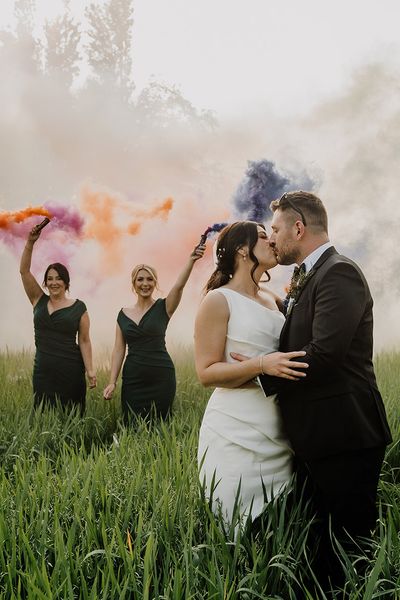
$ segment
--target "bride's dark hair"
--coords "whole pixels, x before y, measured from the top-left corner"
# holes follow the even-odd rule
[[[210,277],[205,287],[206,293],[211,290],[218,288],[226,284],[234,274],[236,253],[242,246],[248,246],[249,252],[249,258],[254,262],[251,272],[251,278],[257,286],[253,276],[259,263],[253,252],[254,247],[258,240],[258,226],[265,228],[263,224],[252,221],[239,221],[225,227],[220,233],[217,240],[216,253],[217,266],[215,270]],[[268,281],[271,278],[267,272]]]

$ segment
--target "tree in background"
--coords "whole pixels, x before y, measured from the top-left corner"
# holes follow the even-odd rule
[[[15,5],[14,12],[17,22],[17,37],[21,38],[25,36],[33,38],[33,31],[34,15],[36,7],[36,3],[35,0],[15,0]]]
[[[69,10],[69,0],[65,1],[65,13],[50,22],[46,21],[44,28],[45,40],[43,47],[44,61],[44,69],[48,76],[60,78],[69,89],[81,70],[79,66],[81,59],[81,55],[79,49],[81,34],[79,26],[72,17]]]
[[[126,125],[123,129],[124,146],[129,147],[134,143],[135,148],[146,140],[146,132],[166,137],[174,130],[186,131],[190,134],[199,128],[209,130],[215,128],[216,122],[212,112],[199,110],[186,99],[175,85],[153,80],[135,96],[135,87],[133,77],[133,29],[134,0],[93,0],[85,10],[85,24],[78,23],[71,15],[70,0],[64,0],[64,10],[59,16],[41,26],[36,23],[36,0],[15,0],[16,27],[14,33],[0,31],[0,61],[8,75],[2,82],[16,93],[17,102],[21,101],[34,123],[39,123],[39,128],[53,129],[56,136],[59,111],[63,111],[63,121],[70,123],[69,131],[79,131],[82,137],[82,124],[88,111],[105,115],[102,121],[103,133],[97,129],[96,138],[104,135],[103,144],[109,135],[107,123],[125,114]],[[43,104],[50,102],[53,111],[47,113],[42,111]],[[21,89],[27,90],[23,95],[18,95]],[[45,128],[46,119],[52,123]],[[60,142],[55,142],[54,147],[60,147]],[[96,144],[92,134],[92,143]]]
[[[22,51],[19,55],[19,61],[21,68],[34,72],[40,70],[41,66],[41,45],[34,35],[34,21],[36,6],[36,0],[15,0],[14,12],[17,24],[15,36],[9,36],[7,40],[3,38],[4,44],[9,46],[16,50],[15,46],[17,43]]]
[[[141,92],[138,97],[135,104],[138,117],[147,128],[158,129],[165,131],[175,127],[178,122],[183,127],[199,126],[209,129],[213,129],[217,123],[212,111],[199,111],[184,97],[176,86],[155,81],[151,81]]]
[[[89,40],[86,45],[88,63],[92,70],[92,75],[98,83],[117,85],[126,101],[131,99],[134,88],[132,73],[133,0],[109,0],[103,6],[92,2],[84,12],[89,24],[88,36]]]

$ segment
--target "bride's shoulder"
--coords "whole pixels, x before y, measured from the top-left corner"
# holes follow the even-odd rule
[[[207,301],[209,304],[210,302],[217,303],[226,303],[226,299],[223,287],[219,287],[208,291],[205,295],[203,299],[203,302]]]
[[[228,304],[227,299],[224,293],[222,288],[217,288],[207,292],[202,301],[201,306],[203,309],[221,312],[228,311]]]

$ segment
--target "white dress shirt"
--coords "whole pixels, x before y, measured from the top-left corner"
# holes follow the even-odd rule
[[[313,267],[325,251],[334,245],[329,241],[328,241],[317,248],[303,260],[305,267],[305,272],[308,273]]]

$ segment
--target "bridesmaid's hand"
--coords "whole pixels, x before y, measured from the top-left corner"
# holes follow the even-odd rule
[[[201,244],[197,246],[196,246],[192,252],[190,256],[190,259],[194,262],[202,258],[203,257],[205,252],[206,246],[205,244]]]
[[[27,241],[31,242],[33,245],[39,238],[41,233],[41,229],[37,229],[39,228],[36,226],[34,226],[31,230],[28,235]]]
[[[115,383],[111,383],[107,385],[103,392],[103,398],[106,400],[110,400],[116,387],[116,385]]]
[[[89,388],[91,389],[95,388],[97,384],[97,380],[96,376],[94,372],[88,372],[87,375],[88,380],[89,384]]]

